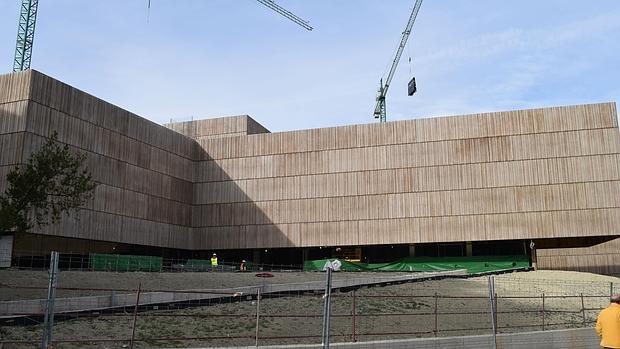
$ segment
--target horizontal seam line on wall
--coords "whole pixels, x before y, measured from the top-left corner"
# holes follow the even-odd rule
[[[98,155],[110,159],[123,163],[127,164],[149,171],[160,174],[164,176],[170,177],[187,183],[195,183],[185,179],[153,169],[143,167],[138,164],[136,164],[104,154],[98,153],[93,150],[89,150],[75,145],[63,142],[59,140],[57,142],[61,144],[65,144],[80,151]],[[10,133],[0,134],[0,136],[9,135],[16,135],[21,133],[25,136],[29,134],[46,139],[46,141],[49,137],[41,135],[37,133],[30,131],[19,131]],[[22,145],[22,153],[25,149],[25,141]],[[0,166],[5,166],[4,164]],[[21,165],[22,163],[18,164]]]
[[[369,197],[385,195],[411,194],[416,193],[454,192],[476,190],[486,190],[530,187],[549,186],[557,186],[567,184],[581,184],[614,182],[620,180],[620,178],[612,179],[590,181],[554,182],[533,184],[517,185],[494,186],[484,187],[471,187],[436,190],[405,191],[397,192],[367,193],[369,194],[354,194],[330,196],[317,196],[297,198],[286,198],[266,200],[231,201],[207,203],[189,203],[174,199],[151,194],[128,188],[105,183],[99,183],[102,185],[151,197],[165,200],[185,205],[189,207],[198,207],[222,205],[246,203],[253,203],[283,201],[296,201],[320,199],[356,197]],[[19,164],[9,164],[7,165],[0,165],[0,167],[12,167]],[[208,182],[211,183],[225,183],[230,181],[222,182]],[[588,155],[579,157],[596,156],[601,155]],[[383,170],[371,170],[374,171],[385,171]],[[610,155],[617,155],[616,152]],[[241,191],[246,195],[248,193]],[[361,171],[364,172],[372,172],[370,171]]]
[[[467,217],[508,215],[521,214],[543,213],[564,212],[584,211],[620,209],[620,206],[612,206],[608,207],[584,208],[555,210],[533,211],[518,211],[510,212],[488,213],[465,214],[455,215],[436,215],[432,216],[410,217],[380,218],[374,218],[338,220],[318,221],[293,222],[289,223],[278,223],[274,222],[266,223],[259,223],[235,225],[225,225],[203,226],[195,226],[196,229],[205,228],[244,227],[274,225],[312,224],[333,223],[351,222],[374,221],[392,220],[413,219],[441,218],[448,217]]]
[[[397,145],[442,142],[460,140],[464,140],[518,136],[542,134],[575,132],[587,130],[618,129],[618,126],[612,126],[589,128],[578,128],[562,130],[545,131],[537,132],[511,133],[499,135],[491,135],[474,137],[454,138],[448,138],[437,140],[420,141],[402,142],[388,143],[377,145],[372,145],[349,147],[337,147],[322,149],[316,149],[294,152],[284,153],[280,152],[248,155],[234,157],[203,159],[193,159],[171,151],[168,151],[160,147],[123,134],[118,131],[110,129],[66,112],[40,102],[30,98],[20,99],[22,100],[7,102],[10,103],[26,101],[30,101],[90,124],[97,126],[155,148],[172,153],[182,158],[195,162],[223,160],[226,159],[234,159],[265,156],[283,154],[291,154],[317,152],[346,149],[354,149],[375,147]],[[180,134],[198,144],[208,157],[211,157],[206,149],[197,141],[192,138],[142,117],[137,115],[117,106],[113,106],[132,114],[135,117],[146,120],[157,125],[165,128],[173,132]],[[256,136],[265,134],[251,134],[245,136]],[[268,133],[272,135],[276,135],[281,133]],[[407,121],[415,122],[416,119],[412,119]],[[297,131],[284,131],[287,132],[299,132]],[[96,97],[92,97],[108,103]]]
[[[198,142],[201,147],[211,159],[202,161],[213,161],[233,159],[251,158],[256,157],[262,157],[278,155],[297,154],[306,153],[323,152],[348,149],[358,149],[371,148],[412,144],[439,143],[444,142],[452,142],[462,140],[476,140],[498,138],[502,138],[517,137],[544,134],[551,134],[577,132],[592,130],[618,129],[618,126],[605,126],[607,127],[580,128],[561,130],[537,132],[519,133],[513,133],[501,135],[495,135],[460,138],[450,138],[438,140],[399,142],[372,145],[345,147],[340,147],[308,150],[289,152],[282,152],[264,153],[249,155],[222,157],[215,158],[211,156],[206,148],[198,140]],[[214,142],[222,140],[215,139],[210,141]],[[272,135],[276,135],[279,133],[269,133]],[[254,135],[246,135],[251,136],[263,135],[261,134]],[[243,149],[247,147],[239,147]]]
[[[410,194],[425,193],[457,192],[466,191],[475,191],[501,189],[521,188],[551,186],[555,186],[579,184],[618,182],[620,181],[620,177],[613,179],[590,181],[582,181],[566,182],[518,185],[487,187],[479,187],[452,189],[436,190],[414,191],[392,192],[385,193],[363,194],[340,195],[336,196],[318,196],[303,198],[277,199],[267,200],[254,200],[246,201],[224,202],[200,204],[192,204],[192,206],[202,207],[207,206],[216,206],[233,204],[248,203],[274,202],[291,201],[298,201],[318,199],[343,198],[370,197],[388,195]]]
[[[205,137],[207,137],[204,139],[212,139],[225,138],[223,137],[217,137],[220,136],[225,136],[229,135],[238,136],[247,136],[252,134],[247,134],[247,131],[224,132],[220,133],[211,134],[197,135],[186,135],[186,134],[171,128],[168,128],[187,137],[193,139],[197,142],[196,138]],[[209,120],[207,119],[202,119],[205,120]],[[165,125],[164,123],[164,127],[166,127]]]
[[[61,140],[57,142],[61,144],[65,144],[72,148],[76,149],[81,152],[89,153],[97,155],[122,163],[134,166],[140,168],[144,170],[149,171],[184,182],[193,185],[193,182],[188,180],[177,177],[176,176],[164,173],[157,170],[146,168],[139,165],[128,162],[124,160],[118,159],[108,155],[102,154],[76,146],[72,144],[62,142]],[[47,137],[33,132],[27,131],[22,133],[26,134],[25,135],[29,134],[46,139],[50,139]]]
[[[144,144],[178,156],[191,162],[197,162],[201,163],[208,162],[217,162],[217,160],[232,159],[254,158],[263,156],[282,155],[305,153],[330,151],[341,149],[354,149],[382,147],[396,145],[443,142],[450,141],[491,138],[514,137],[542,134],[566,133],[593,130],[618,129],[616,127],[587,128],[531,133],[517,133],[513,134],[466,138],[458,138],[419,142],[410,142],[390,143],[358,147],[338,148],[306,151],[285,153],[261,154],[236,157],[201,160],[196,160],[179,155],[179,154],[145,142],[99,125],[92,122],[67,113],[53,107],[45,105],[37,101],[29,99],[23,101],[30,101],[59,112],[68,116],[101,128]],[[188,180],[181,178],[155,170],[145,168],[136,164],[131,163],[125,160],[114,158],[108,155],[102,154],[69,144],[76,148],[103,156],[148,170],[166,175],[181,180],[188,182]],[[488,161],[480,162],[471,162],[474,163],[485,163],[528,160],[532,160],[537,158],[527,158],[529,159]],[[191,183],[202,183],[219,182],[219,181],[194,181]],[[24,132],[37,135],[41,137],[48,138],[47,137],[28,130]],[[208,157],[209,155],[199,142],[198,144]],[[456,165],[454,164],[447,164],[445,165],[435,165],[438,166]],[[435,167],[429,165],[419,167]],[[196,141],[184,135],[183,136],[190,139],[195,142]]]
[[[147,145],[178,156],[189,161],[193,161],[193,159],[180,154],[173,151],[167,150],[161,147],[133,137],[128,134],[124,134],[119,131],[105,127],[105,126],[97,124],[91,121],[72,114],[67,111],[63,111],[54,107],[47,105],[33,99],[29,99],[21,100],[19,101],[29,101],[58,112],[88,124],[105,129],[111,132],[136,141],[143,144]],[[111,105],[119,109],[128,113],[132,114],[132,117],[136,117],[140,119],[146,120],[147,124],[151,123],[155,125],[166,129],[173,133],[178,134],[184,137],[188,140],[197,144],[196,140],[195,140],[170,129],[169,129],[162,125],[154,122],[146,118],[134,114],[127,110],[112,104],[96,97],[92,96],[94,98]],[[34,133],[27,130],[26,132]],[[26,128],[28,123],[26,122]]]
[[[185,202],[175,199],[159,196],[124,187],[120,187],[115,185],[110,184],[101,182],[97,182],[98,185],[101,185],[113,188],[116,188],[125,191],[133,192],[134,193],[143,195],[154,198],[166,200],[172,202],[178,203],[184,205],[186,205],[190,207],[194,206],[194,204]],[[0,168],[5,167],[12,167],[17,166],[23,164],[10,164],[8,165],[0,165]]]
[[[417,166],[399,167],[375,169],[352,170],[337,172],[327,172],[317,173],[286,175],[278,176],[252,177],[236,179],[205,181],[196,181],[194,184],[231,182],[255,180],[274,178],[280,178],[299,177],[325,175],[354,173],[365,172],[385,171],[392,170],[401,170],[423,168],[446,167],[485,164],[506,163],[532,161],[554,159],[563,159],[587,157],[599,156],[616,155],[620,154],[617,152],[613,152],[609,153],[598,153],[550,157],[531,158],[504,160],[485,161],[457,163],[449,164],[429,165]]]
[[[194,228],[190,225],[185,225],[176,223],[160,221],[158,220],[152,220],[144,218],[137,217],[131,216],[125,214],[111,213],[113,212],[104,211],[93,209],[86,207],[80,207],[79,210],[82,211],[87,211],[120,217],[128,218],[143,221],[156,223],[176,226],[188,228]],[[79,223],[80,219],[74,220]]]

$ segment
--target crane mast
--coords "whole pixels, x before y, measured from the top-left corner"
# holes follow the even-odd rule
[[[309,31],[313,30],[313,27],[309,25],[309,22],[299,17],[287,10],[280,6],[272,0],[256,0],[260,3],[290,20],[295,23],[299,25]]]
[[[416,0],[416,1],[406,27],[402,34],[401,40],[386,80],[381,79],[376,100],[376,104],[374,112],[374,117],[379,118],[381,123],[386,122],[386,103],[385,99],[397,67],[409,37],[418,13],[422,4],[422,0]]]
[[[23,0],[20,9],[20,14],[17,37],[13,68],[14,72],[26,70],[30,68],[36,20],[38,5],[39,0]]]

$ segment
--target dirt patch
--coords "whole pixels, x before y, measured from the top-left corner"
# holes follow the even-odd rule
[[[177,290],[200,289],[216,289],[255,286],[259,287],[265,284],[277,284],[294,283],[325,280],[324,274],[319,272],[274,272],[272,278],[260,278],[255,276],[256,273],[195,272],[165,273],[133,272],[116,273],[112,272],[95,272],[61,271],[59,274],[58,287],[90,289],[137,289],[139,283],[143,290]],[[0,284],[37,287],[41,289],[8,288],[0,286],[0,301],[13,300],[45,298],[47,293],[48,274],[44,271],[8,270],[0,270]],[[408,273],[344,273],[336,273],[334,278],[343,279],[404,275]],[[108,295],[109,291],[71,290],[58,290],[57,297],[67,297],[97,295]]]

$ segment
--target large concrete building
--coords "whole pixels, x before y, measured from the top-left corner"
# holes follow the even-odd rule
[[[93,200],[78,212],[79,219],[65,218],[61,223],[12,238],[12,256],[48,253],[51,249],[80,254],[107,252],[154,254],[170,257],[197,256],[217,251],[231,258],[295,262],[333,254],[336,247],[355,250],[369,260],[387,260],[409,255],[474,255],[527,253],[530,241],[536,242],[540,267],[620,273],[620,173],[620,138],[615,103],[546,108],[272,133],[246,115],[185,122],[161,126],[33,70],[0,76],[0,191],[5,191],[7,171],[24,161],[55,130],[60,141],[87,155],[87,165],[99,184]]]

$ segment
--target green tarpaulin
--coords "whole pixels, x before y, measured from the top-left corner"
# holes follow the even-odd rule
[[[304,264],[304,271],[323,271],[327,262],[335,263],[340,265],[339,269],[345,271],[388,271],[413,272],[444,271],[462,269],[466,269],[469,274],[473,274],[503,270],[520,269],[529,268],[529,259],[527,255],[513,255],[511,256],[486,256],[464,257],[406,257],[390,263],[378,263],[374,264],[358,263],[349,262],[345,260],[335,259],[330,259],[306,261]]]
[[[90,269],[98,271],[116,271],[120,272],[137,271],[162,271],[162,257],[145,256],[125,255],[101,254],[96,254],[94,253],[89,255]]]

